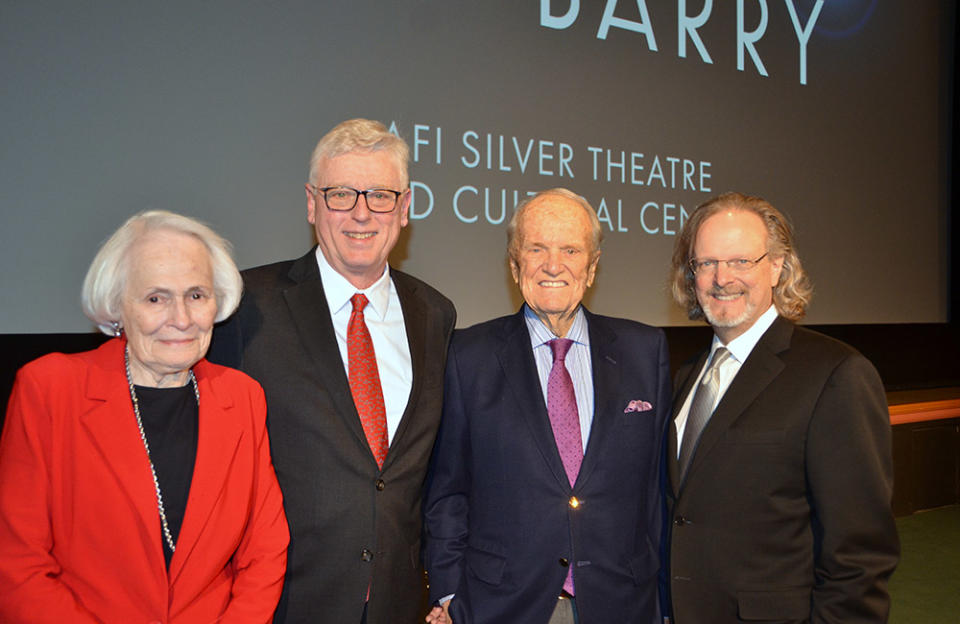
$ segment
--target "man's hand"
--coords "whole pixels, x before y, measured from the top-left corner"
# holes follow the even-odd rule
[[[435,606],[426,617],[424,621],[428,624],[453,624],[453,621],[449,614],[449,605],[451,601],[447,600],[442,606]]]

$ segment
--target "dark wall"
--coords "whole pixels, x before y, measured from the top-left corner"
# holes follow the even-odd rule
[[[98,333],[89,333],[85,334],[0,334],[0,384],[0,397],[3,401],[4,409],[13,384],[16,372],[22,365],[47,353],[56,352],[74,353],[95,348],[106,340],[108,336]]]
[[[952,173],[949,181],[951,202],[947,217],[947,221],[950,237],[947,242],[947,250],[949,259],[948,272],[948,281],[950,289],[948,304],[948,320],[955,326],[960,325],[960,248],[960,214],[957,209],[960,205],[960,146],[960,99],[957,94],[960,89],[960,8],[954,12],[955,23],[954,34],[953,82],[950,86],[952,105],[950,109],[953,119],[952,151],[948,159]]]
[[[951,387],[960,387],[960,366],[956,363],[960,351],[960,325],[954,324],[889,324],[867,325],[812,325],[808,327],[852,345],[875,364],[888,391]],[[671,327],[666,330],[670,346],[671,364],[674,370],[681,364],[707,347],[712,334],[708,326],[698,327]]]

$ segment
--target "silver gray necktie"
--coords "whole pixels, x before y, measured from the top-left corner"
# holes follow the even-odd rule
[[[726,359],[730,357],[730,353],[725,347],[719,347],[714,353],[711,363],[701,379],[690,407],[678,458],[681,480],[684,476],[693,454],[700,436],[713,411],[719,387],[719,368]]]

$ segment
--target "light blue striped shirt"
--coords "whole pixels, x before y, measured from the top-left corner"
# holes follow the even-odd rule
[[[573,382],[578,409],[583,447],[585,452],[591,428],[594,406],[594,396],[588,327],[585,315],[580,306],[565,337],[574,341],[565,359],[565,364]],[[543,394],[544,404],[547,405],[547,384],[553,364],[552,350],[548,343],[556,337],[527,305],[524,305],[524,313]]]

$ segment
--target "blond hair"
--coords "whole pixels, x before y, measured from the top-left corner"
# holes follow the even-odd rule
[[[735,192],[729,192],[713,198],[702,204],[691,214],[676,240],[673,252],[671,274],[671,289],[674,300],[687,311],[688,317],[692,320],[704,318],[704,312],[696,297],[694,275],[689,265],[699,229],[708,218],[726,209],[740,210],[756,214],[763,222],[767,230],[767,252],[771,257],[784,259],[779,280],[773,291],[773,301],[779,314],[788,319],[795,321],[803,318],[812,296],[812,286],[795,249],[792,228],[785,216],[764,199]]]

